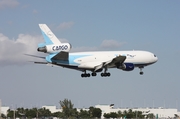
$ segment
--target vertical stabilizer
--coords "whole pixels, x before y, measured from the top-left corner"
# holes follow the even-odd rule
[[[40,28],[45,41],[45,44],[42,44],[42,43],[37,46],[41,47],[45,45],[57,44],[61,44],[61,42],[59,40],[53,33],[46,24],[39,24],[39,26]]]

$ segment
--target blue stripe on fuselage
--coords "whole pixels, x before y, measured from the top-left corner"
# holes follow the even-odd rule
[[[51,54],[47,56],[46,57],[46,61],[52,63],[53,62],[61,64],[74,65],[79,65],[79,63],[74,62],[76,59],[88,56],[92,56],[90,55],[69,55],[69,60],[68,61],[58,60],[51,60],[51,58],[52,58],[57,54]]]
[[[45,43],[40,43],[39,42],[38,47],[44,47],[45,45],[49,45],[53,44],[53,43],[49,37],[41,30],[43,36],[45,41]]]

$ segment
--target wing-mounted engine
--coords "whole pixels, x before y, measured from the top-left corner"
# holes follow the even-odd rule
[[[134,70],[134,64],[132,63],[123,63],[122,65],[117,68],[124,70],[125,71],[130,71]]]
[[[70,43],[60,43],[62,44],[58,44],[46,45],[42,47],[38,47],[37,51],[47,53],[57,53],[61,51],[68,52],[69,52],[72,47]]]

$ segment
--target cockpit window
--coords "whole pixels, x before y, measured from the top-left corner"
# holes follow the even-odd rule
[[[156,57],[155,53],[154,56],[155,57]]]

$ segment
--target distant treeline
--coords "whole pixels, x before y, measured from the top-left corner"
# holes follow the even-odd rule
[[[104,116],[106,118],[137,118],[152,118],[156,117],[152,114],[145,115],[140,111],[132,111],[130,108],[128,111],[120,112],[122,111],[108,113],[104,113],[104,115],[102,115],[102,110],[99,108],[91,107],[90,106],[88,110],[84,110],[82,109],[79,111],[78,112],[76,108],[74,108],[74,104],[70,101],[72,100],[64,99],[64,100],[59,102],[61,107],[62,107],[62,112],[59,112],[51,113],[49,109],[43,108],[37,109],[39,108],[34,108],[30,109],[26,108],[18,108],[15,110],[11,110],[9,109],[6,116],[2,114],[1,117],[4,118],[29,118],[27,119],[34,118],[51,118],[55,117],[60,118],[67,118],[71,119],[80,118],[101,118],[101,116]]]

